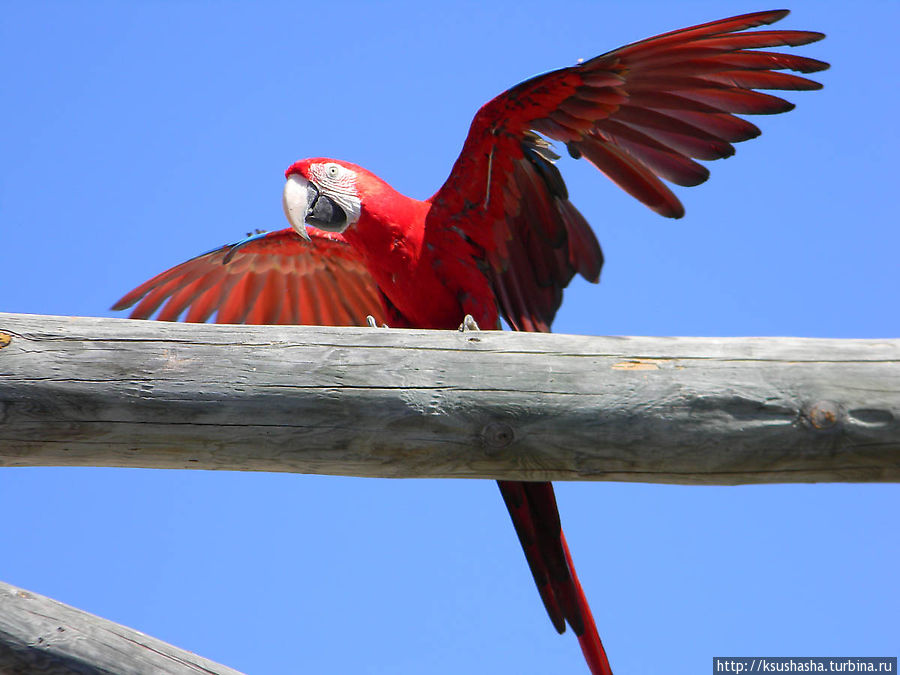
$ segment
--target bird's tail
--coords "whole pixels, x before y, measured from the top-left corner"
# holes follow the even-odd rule
[[[583,623],[583,630],[581,634],[576,633],[583,654],[593,675],[613,675],[590,608],[575,570],[570,551],[563,532],[560,530],[560,536],[567,563],[569,568],[581,611]]]
[[[498,481],[498,485],[508,509],[542,600],[554,626],[559,633],[564,632],[566,623],[571,626],[576,635],[592,675],[613,675],[586,598],[575,571],[570,552],[561,528],[553,487],[550,482],[528,482]]]

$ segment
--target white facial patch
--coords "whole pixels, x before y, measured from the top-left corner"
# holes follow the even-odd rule
[[[357,183],[357,177],[355,172],[340,165],[332,162],[323,163],[310,165],[308,172],[311,180],[322,193],[334,200],[346,213],[348,226],[353,224],[359,220],[361,207]]]

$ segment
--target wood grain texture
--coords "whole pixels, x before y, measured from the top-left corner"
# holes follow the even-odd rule
[[[110,319],[0,314],[0,466],[104,466],[251,470],[384,477],[444,477],[534,480],[603,480],[722,485],[750,483],[900,481],[900,340],[832,340],[793,338],[691,338],[587,337],[485,331],[472,333],[355,328],[181,324]]]
[[[238,671],[225,667],[141,633],[71,607],[46,597],[0,582],[0,673],[11,675],[240,675]]]

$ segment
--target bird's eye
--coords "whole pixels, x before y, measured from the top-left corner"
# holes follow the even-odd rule
[[[333,179],[338,177],[340,171],[339,167],[335,164],[330,164],[326,166],[326,173],[328,177]]]

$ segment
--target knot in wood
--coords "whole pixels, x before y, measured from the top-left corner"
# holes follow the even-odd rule
[[[814,429],[822,431],[831,430],[835,428],[841,420],[841,412],[839,407],[835,402],[824,400],[813,403],[809,406],[806,412],[806,416],[809,422]]]
[[[513,428],[508,424],[501,422],[491,422],[484,426],[482,433],[483,442],[486,448],[495,450],[504,448],[510,445],[516,437]]]

